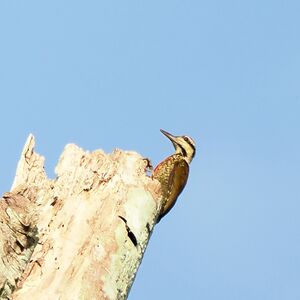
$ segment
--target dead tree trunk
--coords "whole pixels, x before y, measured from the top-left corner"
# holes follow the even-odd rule
[[[161,206],[159,183],[151,179],[146,173],[148,162],[135,152],[126,152],[116,149],[111,155],[99,150],[89,153],[72,144],[66,146],[56,167],[57,178],[49,180],[44,172],[44,158],[34,152],[34,137],[30,134],[24,147],[11,192],[4,194],[0,206],[0,233],[1,237],[0,248],[0,291],[1,299],[62,300],[89,299],[126,299],[140,263]]]

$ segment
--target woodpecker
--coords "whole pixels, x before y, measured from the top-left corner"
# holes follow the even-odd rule
[[[160,214],[158,218],[157,223],[168,213],[175,204],[178,197],[182,191],[186,184],[188,178],[189,172],[189,165],[195,155],[196,151],[195,144],[194,140],[190,137],[186,136],[175,136],[161,129],[160,131],[168,138],[170,139],[173,144],[175,149],[175,153],[167,158],[157,165],[153,172],[152,177],[160,182],[163,200],[163,206]]]

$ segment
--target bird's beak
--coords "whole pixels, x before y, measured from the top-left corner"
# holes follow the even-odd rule
[[[176,143],[176,137],[166,131],[162,129],[159,130],[174,143]]]

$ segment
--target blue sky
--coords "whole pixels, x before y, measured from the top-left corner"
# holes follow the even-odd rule
[[[32,132],[37,138],[37,151],[46,157],[46,169],[50,177],[54,176],[54,167],[65,144],[71,141],[88,150],[101,148],[108,152],[117,147],[126,150],[134,150],[151,159],[154,165],[172,152],[172,146],[158,130],[162,128],[176,134],[188,134],[196,140],[198,152],[192,164],[189,182],[174,209],[156,227],[130,295],[129,300],[143,299],[268,300],[300,299],[300,217],[299,169],[300,165],[299,119],[300,107],[300,40],[300,1],[174,1],[28,1],[2,1],[0,5],[0,54],[1,146],[0,193],[9,190],[22,147],[28,134]]]

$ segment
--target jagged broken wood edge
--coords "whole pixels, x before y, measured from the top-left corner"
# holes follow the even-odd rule
[[[44,164],[45,160],[44,157],[34,152],[35,144],[35,139],[33,134],[29,134],[22,151],[20,159],[18,163],[16,173],[13,184],[12,183],[11,191],[17,188],[22,189],[22,186],[25,185],[35,183],[33,184],[37,186],[48,181],[48,179],[44,169]]]
[[[32,185],[29,190],[26,184],[26,180],[39,181],[30,177],[30,174],[34,174],[41,179],[46,177],[41,167],[44,163],[44,158],[33,152],[34,144],[34,136],[30,134],[26,142],[21,155],[12,189],[17,186],[19,187],[12,192],[8,192],[3,195],[0,201],[0,255],[1,259],[0,264],[0,299],[7,299],[16,287],[18,281],[22,275],[38,242],[38,232],[37,225],[38,217],[36,207],[36,194],[35,189]],[[41,172],[30,172],[31,167],[41,170]],[[22,186],[21,182],[25,183]]]
[[[85,151],[73,144],[67,145],[56,168],[57,178],[53,180],[48,179],[44,170],[44,158],[38,154],[34,152],[35,141],[33,135],[29,135],[21,155],[11,193],[25,197],[34,209],[30,209],[32,220],[37,220],[33,227],[38,229],[37,237],[39,241],[32,250],[27,259],[31,258],[18,284],[18,290],[12,294],[12,299],[39,299],[41,291],[44,299],[53,297],[52,292],[56,289],[61,289],[60,299],[74,299],[80,295],[84,299],[96,297],[107,299],[125,299],[133,281],[161,207],[161,198],[158,183],[146,175],[146,168],[149,162],[134,152],[128,152],[116,150],[111,154],[106,154],[101,150],[97,150],[91,153]],[[93,222],[93,238],[86,239],[89,251],[94,253],[95,258],[92,263],[94,272],[98,273],[97,280],[87,271],[83,272],[81,267],[83,263],[78,257],[85,255],[84,248],[81,244],[82,254],[73,257],[75,265],[68,265],[68,257],[64,257],[64,253],[57,250],[62,245],[70,245],[66,238],[77,238],[72,231],[74,227],[78,229],[78,214],[72,212],[75,204],[89,216],[89,221]],[[108,207],[109,214],[103,216],[103,220],[97,222],[97,214],[92,210],[94,204],[101,213],[98,201],[105,209],[111,201],[116,204],[112,207]],[[60,278],[58,270],[65,276],[69,276],[72,268],[72,278],[62,283],[55,282],[55,278]],[[54,278],[51,282],[44,278],[48,271]],[[63,229],[65,224],[61,223],[62,216],[70,223]],[[41,288],[41,284],[47,284],[48,289]],[[106,261],[103,265],[103,255]],[[52,257],[55,253],[59,256]],[[53,271],[53,266],[58,269]],[[84,278],[80,272],[84,273]]]

